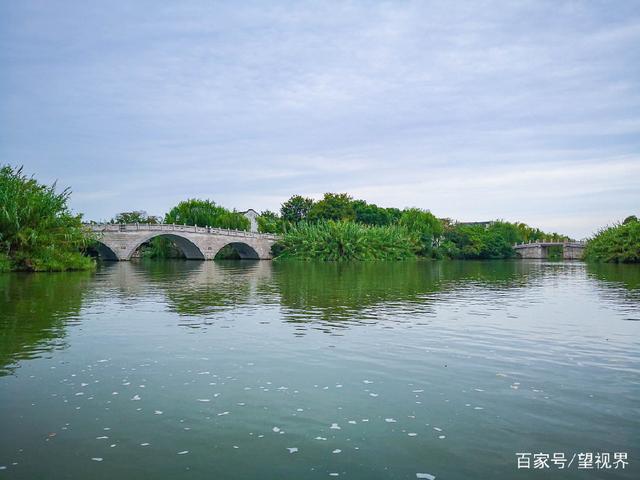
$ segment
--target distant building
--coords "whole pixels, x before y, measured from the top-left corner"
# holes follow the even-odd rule
[[[250,231],[253,232],[258,232],[258,229],[257,218],[259,215],[259,213],[252,209],[248,210],[240,213],[244,215],[245,217],[249,219],[250,223]]]

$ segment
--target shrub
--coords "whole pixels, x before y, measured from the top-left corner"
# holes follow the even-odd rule
[[[277,249],[282,250],[277,259],[294,258],[308,260],[341,261],[352,260],[398,260],[416,257],[415,253],[420,247],[406,229],[397,226],[373,227],[350,222],[329,220],[316,222],[312,224],[304,222],[291,226],[280,241]]]
[[[630,217],[622,224],[618,224],[601,230],[588,240],[583,257],[586,261],[621,263],[640,263],[640,221]]]
[[[47,186],[40,184],[34,179],[24,175],[21,168],[15,169],[9,166],[5,166],[0,169],[0,251],[3,257],[0,262],[5,270],[9,262],[13,269],[39,271],[79,270],[92,268],[94,264],[93,260],[82,255],[81,250],[90,244],[92,237],[90,231],[83,226],[80,215],[73,215],[67,206],[70,190],[66,189],[57,194],[55,185]]]

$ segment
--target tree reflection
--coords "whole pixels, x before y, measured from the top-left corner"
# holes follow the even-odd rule
[[[587,266],[587,273],[590,277],[598,280],[598,286],[606,288],[606,293],[621,297],[628,302],[630,302],[631,306],[637,309],[640,301],[640,266],[631,264],[588,263]]]
[[[0,351],[0,376],[11,373],[16,367],[15,363],[21,360],[40,357],[44,352],[66,347],[65,336],[68,323],[79,316],[84,292],[93,275],[88,272],[66,272],[62,273],[30,274],[0,274]]]
[[[275,263],[274,268],[274,278],[287,321],[303,323],[315,320],[333,323],[355,319],[360,323],[375,321],[380,312],[370,315],[366,312],[370,307],[385,304],[390,311],[412,313],[430,311],[440,292],[448,292],[467,286],[472,282],[492,288],[510,288],[526,284],[529,276],[539,270],[536,265],[513,261],[419,262],[405,262],[319,263],[289,262]]]

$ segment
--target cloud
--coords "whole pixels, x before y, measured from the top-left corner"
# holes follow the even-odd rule
[[[635,211],[638,204],[640,129],[637,113],[640,106],[640,14],[628,3],[613,9],[593,3],[522,2],[518,3],[435,2],[369,3],[246,2],[241,4],[202,1],[159,5],[155,2],[112,2],[107,6],[70,0],[63,9],[49,3],[25,0],[0,4],[0,68],[0,156],[11,163],[22,164],[40,178],[73,186],[73,207],[92,218],[107,218],[122,210],[141,209],[161,214],[182,198],[204,195],[236,208],[276,209],[291,194],[319,195],[325,191],[346,191],[384,205],[428,207],[438,215],[470,220],[500,217],[527,221],[579,236]]]

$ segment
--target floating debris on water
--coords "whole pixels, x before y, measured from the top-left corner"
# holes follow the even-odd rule
[[[188,452],[190,451],[187,450],[183,451],[177,452],[177,455],[184,455],[190,453]]]
[[[93,461],[102,462],[103,460],[103,458],[99,457],[92,457],[91,460]]]
[[[287,447],[287,449],[289,452],[290,453],[296,453],[298,452],[298,448],[296,447]]]
[[[420,479],[431,480],[435,480],[436,477],[434,475],[427,473],[416,473],[416,478]]]

